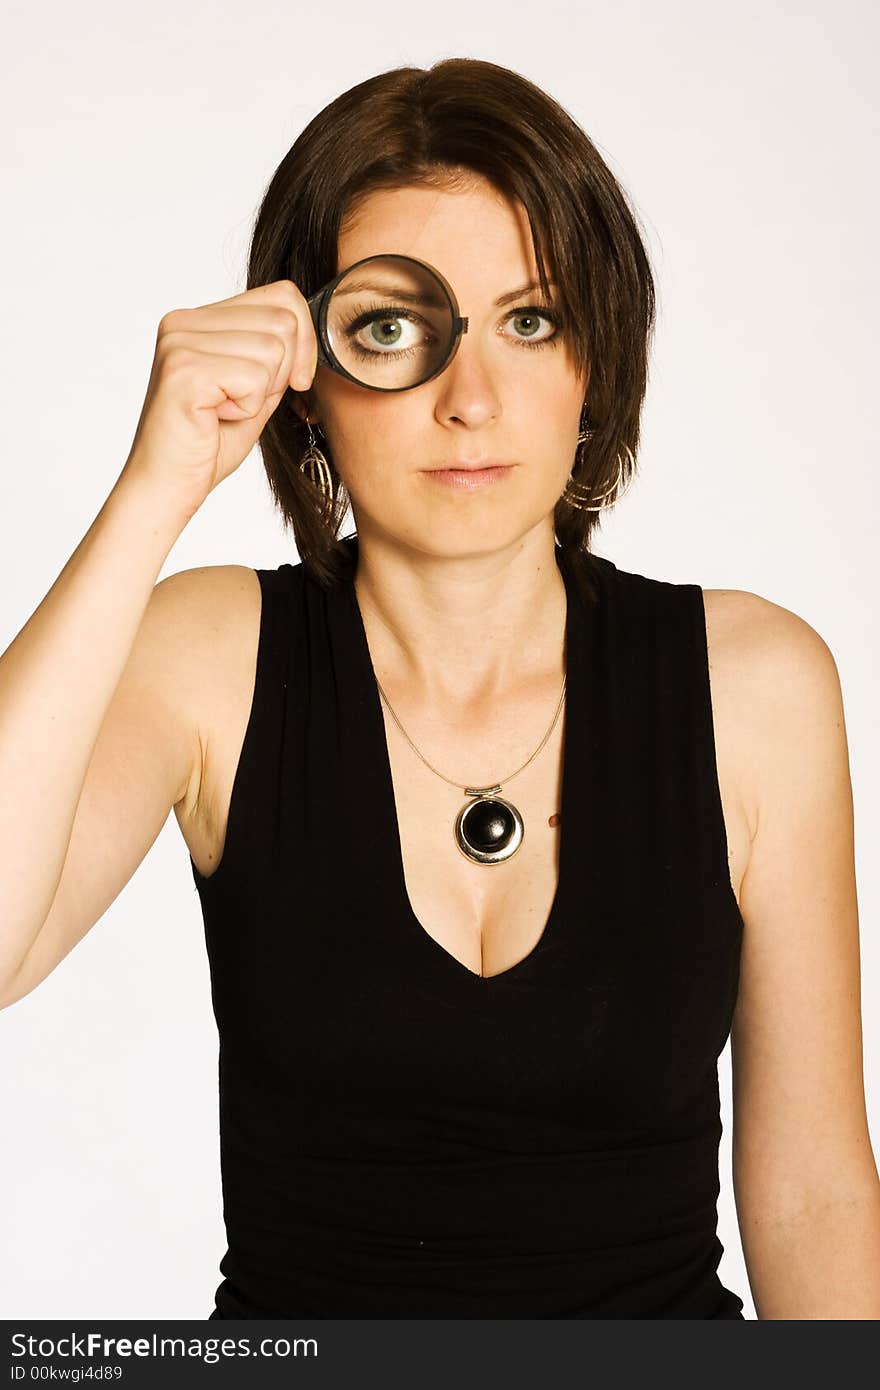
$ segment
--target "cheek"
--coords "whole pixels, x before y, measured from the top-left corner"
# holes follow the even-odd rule
[[[327,411],[328,434],[340,472],[351,471],[367,479],[392,482],[400,476],[401,465],[418,468],[429,447],[426,441],[433,423],[430,413],[422,403],[397,398],[383,397],[377,393],[359,392],[357,402],[338,401]]]
[[[517,391],[512,390],[505,411],[520,429],[540,430],[546,438],[554,438],[558,444],[569,437],[575,438],[578,432],[580,415],[586,398],[586,393],[576,375],[564,365],[564,359],[556,359],[551,369],[538,373],[523,373]]]
[[[516,402],[515,417],[511,417],[508,437],[514,451],[521,451],[524,457],[542,461],[544,471],[554,475],[561,470],[564,480],[574,460],[584,398],[579,391],[573,391],[570,381],[562,384],[548,382],[540,389],[523,394]]]
[[[424,456],[424,444],[419,449],[397,420],[388,420],[387,414],[363,409],[341,416],[335,423],[335,430],[330,436],[334,464],[352,500],[366,507],[371,514],[380,514],[387,506],[396,507],[407,482],[407,475],[420,466],[419,459]]]

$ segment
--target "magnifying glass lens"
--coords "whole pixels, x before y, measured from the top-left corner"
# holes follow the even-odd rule
[[[377,257],[355,267],[337,284],[328,303],[326,327],[328,341],[340,364],[363,385],[388,389],[410,388],[430,378],[441,366],[449,352],[453,330],[453,310],[440,282],[429,270],[404,256]]]

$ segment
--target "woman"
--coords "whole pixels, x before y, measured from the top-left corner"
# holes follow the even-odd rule
[[[591,531],[632,478],[655,304],[649,263],[624,194],[586,135],[556,103],[518,74],[472,59],[386,72],[344,93],[309,124],[274,175],[256,221],[246,294],[162,319],[151,381],[131,452],[102,514],[0,665],[6,785],[18,786],[8,840],[21,863],[4,944],[4,1004],[32,990],[108,907],[175,807],[203,909],[220,1046],[220,1114],[227,1249],[213,1317],[742,1318],[743,1300],[718,1279],[718,1055],[734,1033],[734,1190],[753,1295],[760,1318],[880,1316],[880,1201],[862,1088],[851,795],[839,684],[829,648],[803,620],[759,596],[645,578],[594,554]],[[188,518],[259,440],[273,494],[295,537],[301,562],[263,571],[230,565],[154,580]],[[55,695],[51,672],[87,646],[92,660]],[[52,754],[36,757],[49,713],[56,723]],[[357,533],[339,536],[350,505]]]

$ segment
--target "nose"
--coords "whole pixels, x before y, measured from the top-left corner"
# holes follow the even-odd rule
[[[457,419],[474,428],[495,417],[500,411],[500,399],[495,381],[481,353],[478,338],[466,339],[467,322],[465,318],[463,334],[459,337],[452,358],[433,383],[437,391],[435,414],[442,420]]]

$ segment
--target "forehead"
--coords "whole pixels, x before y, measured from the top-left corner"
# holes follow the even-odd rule
[[[476,178],[460,189],[441,189],[416,186],[371,192],[353,209],[340,230],[337,248],[337,272],[366,256],[391,252],[417,257],[435,266],[454,283],[479,273],[483,278],[490,267],[493,279],[513,283],[530,279],[537,269],[526,209],[517,201],[510,201],[485,181]]]

